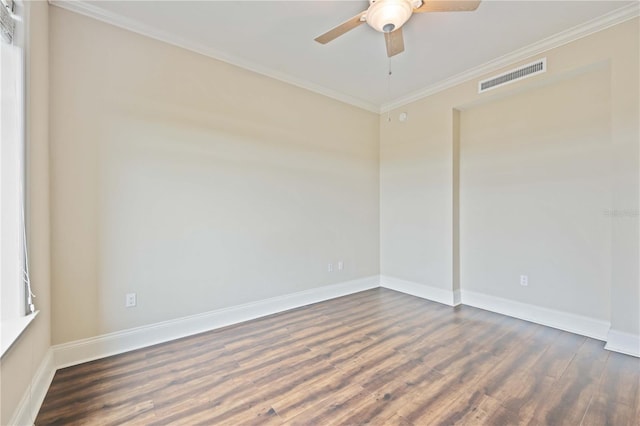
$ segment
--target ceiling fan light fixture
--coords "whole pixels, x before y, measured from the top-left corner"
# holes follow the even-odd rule
[[[394,31],[402,27],[408,20],[411,16],[413,11],[414,5],[411,0],[375,0],[371,2],[366,14],[366,22],[377,31],[385,33]]]

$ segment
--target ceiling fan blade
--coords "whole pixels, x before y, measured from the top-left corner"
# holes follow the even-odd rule
[[[325,44],[333,40],[351,30],[364,23],[363,17],[366,11],[362,12],[323,34],[315,38],[314,40],[322,44]]]
[[[387,52],[387,56],[390,57],[394,56],[404,51],[404,43],[403,36],[402,27],[392,32],[384,33],[386,45]]]
[[[472,11],[476,10],[481,2],[480,0],[423,0],[423,4],[419,7],[413,10],[414,13],[435,12],[445,12],[468,11]]]

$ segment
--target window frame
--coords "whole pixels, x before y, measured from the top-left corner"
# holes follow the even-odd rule
[[[18,287],[10,290],[10,294],[17,295],[17,301],[13,296],[9,302],[0,303],[0,310],[6,308],[6,303],[13,303],[17,302],[19,306],[10,306],[9,314],[0,314],[0,359],[4,356],[40,312],[30,309],[30,288],[27,275],[25,280],[25,271],[28,271],[27,242],[28,229],[27,222],[28,205],[27,188],[27,155],[28,149],[27,120],[27,99],[28,71],[27,67],[28,49],[28,9],[26,3],[21,0],[13,0],[14,13],[19,16],[15,26],[15,31],[12,44],[17,46],[20,50],[18,57],[18,64],[15,77],[18,85],[17,110],[20,115],[17,124],[18,145],[16,144],[18,168],[16,175],[21,186],[18,191],[17,202],[21,205],[18,215],[18,237],[20,241],[17,245],[18,254],[17,279],[12,283],[1,282],[0,286],[13,285]],[[3,3],[0,7],[6,7]]]

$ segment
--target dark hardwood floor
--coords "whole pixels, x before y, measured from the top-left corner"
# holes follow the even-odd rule
[[[249,322],[57,371],[35,424],[166,425],[225,424],[356,425],[360,424],[421,425],[443,424],[490,425],[639,425],[640,413],[640,359],[603,350],[603,342],[466,306],[453,308],[385,289],[376,289],[289,311]]]

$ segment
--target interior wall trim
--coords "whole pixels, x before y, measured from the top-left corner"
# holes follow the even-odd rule
[[[459,289],[453,291],[453,306],[457,306],[462,304],[461,290]]]
[[[614,330],[609,330],[606,341],[605,349],[637,357],[640,357],[640,335],[637,335],[625,332]]]
[[[457,300],[454,291],[437,287],[426,285],[389,276],[382,275],[380,278],[380,286],[389,289],[418,297],[450,306],[455,306],[461,303]]]
[[[176,35],[166,30],[151,27],[133,19],[124,17],[105,10],[89,1],[81,0],[49,0],[50,4],[133,32],[151,38],[242,68],[304,89],[374,113],[379,113],[379,106],[374,104],[345,94],[287,74],[217,50],[205,45]]]
[[[451,306],[462,304],[582,335],[607,342],[605,349],[633,356],[640,357],[640,336],[610,329],[609,322],[465,290],[452,291],[383,275],[363,278],[245,304],[94,337],[52,346],[48,351],[34,375],[31,385],[26,391],[14,413],[10,424],[24,425],[33,424],[57,369],[129,351],[257,318],[359,292],[381,287]]]
[[[465,290],[454,291],[383,275],[363,278],[222,309],[98,336],[57,345],[51,347],[54,368],[61,368],[177,339],[300,307],[375,288],[382,287],[450,306],[467,305],[608,342],[606,349],[637,356],[640,337],[615,331],[610,331],[610,322]]]
[[[478,293],[461,289],[462,304],[467,305],[524,320],[558,329],[581,335],[603,341],[606,341],[608,332],[610,328],[610,322],[593,318],[516,301],[485,294]]]
[[[194,315],[152,324],[52,346],[55,368],[61,368],[138,349],[243,322],[292,309],[379,287],[379,277],[376,275],[280,296]]]
[[[327,88],[216,50],[204,45],[183,38],[164,30],[153,28],[134,20],[107,11],[86,0],[49,0],[50,4],[145,36],[207,56],[334,99],[368,111],[381,114],[467,81],[478,78],[486,74],[498,72],[501,68],[571,42],[636,17],[640,16],[640,3],[635,2],[592,20],[544,39],[429,86],[420,89],[381,105],[374,104]]]
[[[634,2],[594,19],[529,45],[443,80],[437,83],[413,92],[380,106],[380,113],[386,113],[390,111],[468,81],[477,79],[498,72],[503,68],[528,59],[552,49],[556,48],[640,16],[640,3]]]
[[[12,425],[33,425],[48,390],[52,382],[56,369],[53,360],[53,350],[49,348],[37,369],[32,379],[31,383],[27,388],[14,412],[9,424]]]

